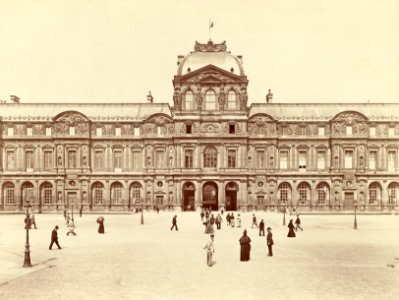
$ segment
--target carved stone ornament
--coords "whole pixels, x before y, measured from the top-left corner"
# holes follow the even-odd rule
[[[210,133],[219,132],[219,126],[216,124],[203,124],[201,127],[201,131],[204,132]]]
[[[43,135],[45,134],[45,130],[43,125],[39,124],[35,124],[33,127],[33,130],[32,131],[34,135]]]
[[[227,47],[226,45],[226,41],[223,42],[219,44],[214,44],[210,39],[207,44],[202,44],[196,41],[195,43],[194,50],[197,52],[222,52],[226,51]]]
[[[67,124],[69,126],[75,126],[77,123],[86,122],[88,121],[80,115],[75,113],[71,113],[73,112],[69,113],[66,113],[59,117],[56,121],[57,122],[59,122]]]

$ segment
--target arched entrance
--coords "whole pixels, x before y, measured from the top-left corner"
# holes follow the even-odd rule
[[[238,187],[237,183],[233,182],[230,182],[226,185],[225,190],[225,196],[226,210],[231,211],[236,211],[237,209],[237,197]]]
[[[218,210],[218,189],[217,185],[213,182],[206,182],[203,186],[203,197],[202,206],[206,208],[210,208],[213,210]]]
[[[191,182],[185,182],[182,189],[183,199],[183,208],[182,206],[183,211],[186,211],[195,210],[195,185]]]

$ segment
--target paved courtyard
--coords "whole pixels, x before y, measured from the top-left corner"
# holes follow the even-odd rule
[[[358,230],[353,230],[353,215],[337,216],[302,215],[303,232],[299,231],[294,239],[287,239],[288,228],[282,226],[282,215],[277,213],[257,212],[258,223],[263,217],[267,226],[272,226],[275,245],[273,257],[267,257],[266,237],[259,237],[257,229],[250,229],[252,213],[241,213],[243,228],[226,227],[225,214],[222,230],[215,233],[215,265],[210,269],[206,264],[206,252],[203,248],[209,238],[205,233],[198,213],[177,213],[179,231],[170,232],[172,212],[144,212],[145,225],[140,225],[140,214],[122,215],[105,215],[105,235],[97,234],[96,215],[75,216],[77,236],[66,236],[67,229],[62,215],[36,215],[38,230],[30,230],[32,268],[22,268],[25,238],[23,215],[0,215],[0,299],[317,299],[399,299],[399,216],[358,216]],[[252,241],[251,260],[247,262],[239,262],[239,240],[245,227]],[[48,250],[52,228],[59,224],[59,240],[62,250]]]

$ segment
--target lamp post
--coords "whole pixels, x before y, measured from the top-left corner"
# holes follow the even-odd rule
[[[358,229],[357,222],[357,202],[355,199],[354,204],[354,229]]]
[[[24,262],[23,267],[32,267],[30,256],[29,233],[30,224],[29,207],[31,207],[30,202],[29,200],[26,200],[26,240],[25,249]]]
[[[144,207],[144,201],[140,201],[142,202],[141,209],[141,223],[139,224],[143,225],[144,223],[143,211]]]
[[[286,202],[284,202],[284,206],[283,219],[283,226],[287,225],[286,224],[286,220],[285,216],[286,210]]]

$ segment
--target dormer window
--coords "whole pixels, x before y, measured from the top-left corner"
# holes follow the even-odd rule
[[[187,73],[191,72],[191,68],[187,68]]]
[[[216,108],[216,95],[214,91],[212,90],[208,90],[205,95],[205,109],[208,110],[215,110]]]
[[[232,68],[230,69],[231,73],[234,73],[234,68]]]
[[[192,125],[190,124],[186,124],[186,134],[191,134],[192,132]]]
[[[235,124],[229,124],[229,133],[231,134],[235,134]]]

